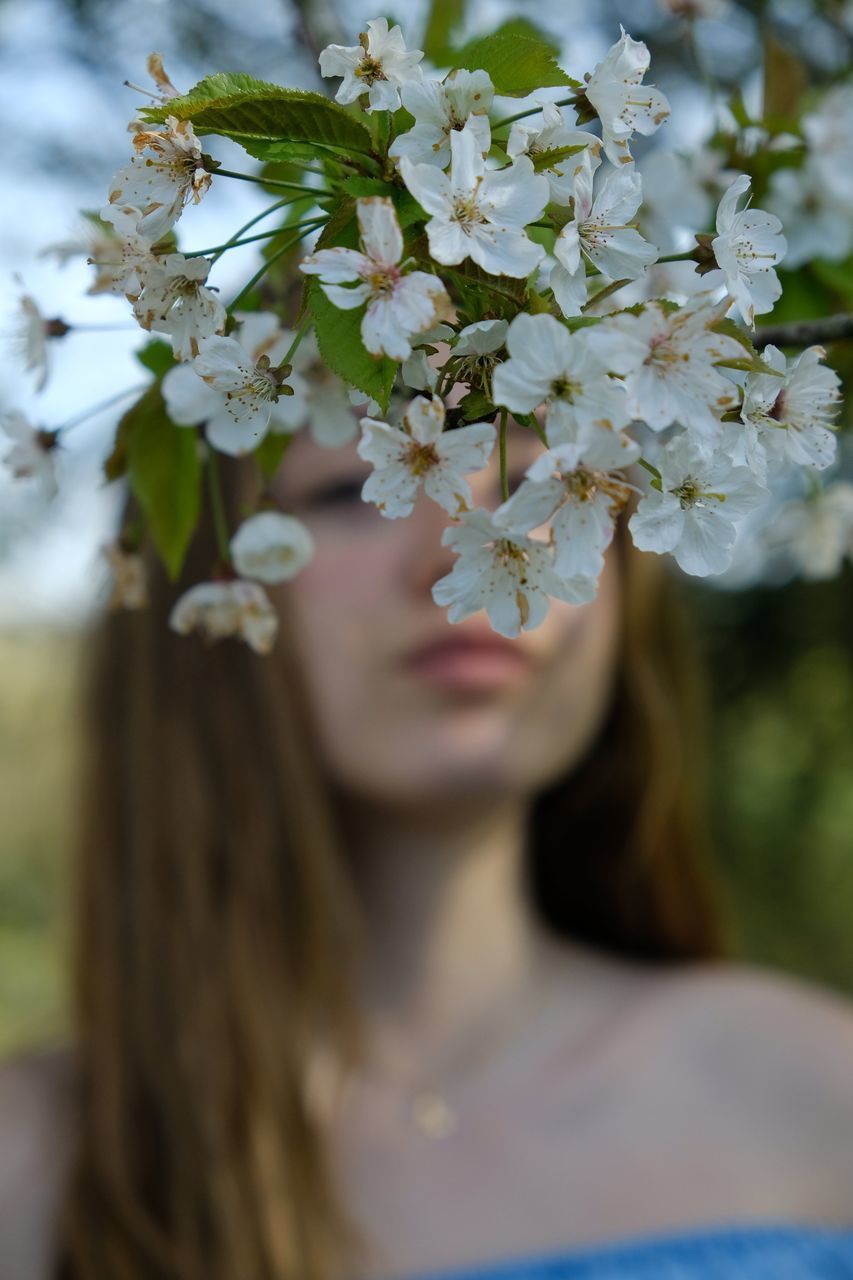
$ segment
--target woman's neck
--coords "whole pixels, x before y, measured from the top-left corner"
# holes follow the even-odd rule
[[[438,804],[420,813],[349,805],[347,812],[347,833],[356,885],[366,920],[366,951],[360,998],[372,1039],[383,1043],[386,1058],[396,1055],[405,1060],[431,1060],[473,1025],[498,1019],[536,985],[556,949],[533,914],[522,881],[529,806],[521,800],[492,798],[460,809]]]

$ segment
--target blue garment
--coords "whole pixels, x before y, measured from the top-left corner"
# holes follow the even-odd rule
[[[423,1274],[408,1280],[853,1280],[853,1229],[806,1225],[748,1224],[687,1230],[521,1258],[497,1261],[457,1270]]]

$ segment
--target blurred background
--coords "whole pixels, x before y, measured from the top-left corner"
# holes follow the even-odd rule
[[[205,75],[223,69],[305,88],[320,88],[314,51],[333,38],[353,44],[365,21],[381,12],[404,24],[409,47],[419,47],[428,5],[411,0],[383,4],[326,0],[182,0],[0,0],[0,101],[3,113],[4,232],[0,245],[0,410],[19,409],[44,428],[73,424],[60,460],[60,495],[49,504],[29,485],[0,474],[0,1052],[62,1036],[64,1013],[63,954],[78,745],[80,660],[89,624],[105,606],[108,579],[100,548],[114,536],[120,495],[99,481],[99,471],[126,394],[144,381],[133,353],[144,339],[122,298],[86,296],[92,272],[81,256],[62,263],[42,250],[80,235],[80,210],[98,210],[112,175],[130,155],[127,125],[144,98],[124,80],[146,84],[145,56],[161,50],[170,79],[183,91]],[[803,580],[789,563],[756,563],[747,550],[725,584],[687,583],[687,598],[706,663],[713,711],[709,729],[710,815],[716,858],[741,955],[853,991],[853,600],[848,546],[840,574],[822,581]],[[688,156],[719,126],[722,100],[739,90],[746,114],[760,112],[769,56],[786,94],[831,83],[850,75],[853,2],[686,0],[470,0],[456,5],[463,37],[515,18],[534,20],[562,48],[562,65],[576,78],[592,68],[618,36],[620,23],[652,49],[652,80],[671,98],[672,121],[649,143]],[[783,279],[786,293],[773,321],[853,308],[853,261],[817,262]],[[261,187],[225,182],[193,212],[193,248],[218,244],[267,203]],[[51,375],[40,394],[25,371],[20,294],[31,294],[45,315],[73,322],[75,333],[50,345]],[[228,255],[217,281],[225,293],[240,286],[256,262],[251,247]],[[829,353],[850,388],[850,342]],[[216,139],[216,157],[229,164],[228,144]],[[637,150],[642,167],[652,148]]]

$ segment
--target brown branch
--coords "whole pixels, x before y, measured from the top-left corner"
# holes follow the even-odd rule
[[[843,313],[815,319],[790,322],[759,327],[751,339],[756,349],[762,349],[770,343],[780,347],[807,347],[813,344],[824,344],[853,339],[853,313]]]

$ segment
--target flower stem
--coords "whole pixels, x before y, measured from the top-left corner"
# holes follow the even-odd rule
[[[114,405],[122,400],[145,391],[150,385],[149,381],[123,390],[98,403],[58,426],[56,430],[63,433]]]
[[[491,128],[492,132],[503,126],[511,124],[521,119],[540,113],[544,104],[520,112],[492,123]],[[574,96],[565,99],[559,100],[553,104],[558,107],[566,105],[571,105],[576,101],[576,97]]]
[[[290,196],[280,199],[258,214],[254,215],[249,221],[238,229],[225,245],[229,245],[270,214],[292,202],[299,197]],[[225,251],[225,247],[220,247],[214,254],[212,262],[217,261],[219,256]],[[188,253],[187,257],[197,256]]]
[[[640,457],[637,461],[644,469],[652,475],[652,487],[662,492],[662,479],[660,471],[656,467],[643,457]]]
[[[239,292],[227,307],[226,311],[231,314],[245,296],[249,293],[254,286],[267,272],[275,262],[309,234],[313,227],[309,226],[287,241],[277,249]],[[313,225],[319,227],[326,219],[316,219]]]
[[[233,238],[221,245],[206,249],[189,252],[184,255],[188,259],[212,254],[216,254],[214,261],[228,249],[238,247],[276,236],[287,230],[295,230],[306,227],[313,227],[319,224],[317,218],[291,224],[285,227],[278,227],[272,230],[256,234],[252,236],[238,239]]]
[[[227,565],[231,562],[230,546],[223,497],[217,452],[209,446],[206,466],[209,495],[216,539],[220,559]]]
[[[281,361],[281,364],[289,364],[311,326],[312,318],[309,312],[303,319],[298,329],[291,345]]]
[[[507,463],[507,432],[508,412],[507,408],[502,408],[500,413],[499,432],[499,445],[500,479],[502,501],[507,501],[509,497],[509,489]]]
[[[301,184],[278,179],[270,179],[223,169],[215,169],[215,176],[227,177],[247,181],[267,187],[295,190],[314,197],[334,197],[336,193],[322,188],[316,188]]]
[[[663,255],[656,260],[656,264],[677,262],[682,261],[688,261],[699,262],[695,255],[696,245],[692,249],[679,253],[667,255]]]

